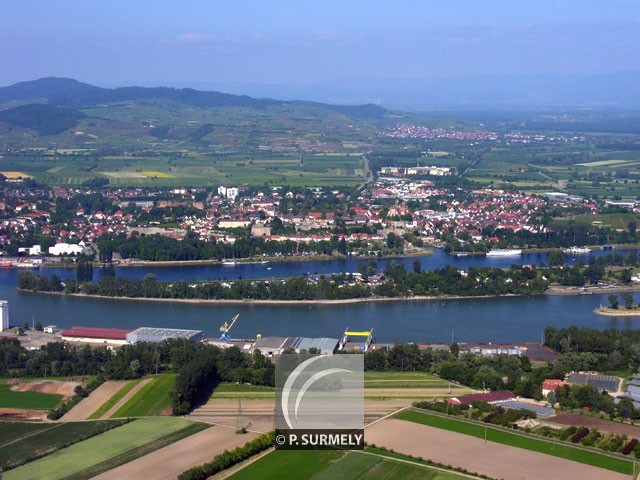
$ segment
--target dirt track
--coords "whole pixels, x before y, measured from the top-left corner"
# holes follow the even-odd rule
[[[234,429],[220,426],[210,428],[119,467],[94,478],[101,480],[137,480],[144,479],[165,480],[174,479],[184,471],[193,466],[200,465],[212,460],[216,455],[226,450],[231,450],[255,438],[257,434],[250,433],[243,435],[237,435]]]
[[[87,419],[92,414],[106,402],[106,401],[129,382],[126,381],[106,381],[95,390],[87,397],[82,400],[66,414],[59,421],[74,421]]]
[[[546,419],[546,421],[560,424],[564,426],[571,425],[580,427],[597,428],[599,431],[604,432],[618,434],[623,434],[640,439],[640,426],[635,426],[627,424],[623,424],[583,415],[577,415],[569,413],[565,413]]]
[[[432,460],[442,464],[464,468],[470,471],[496,478],[502,478],[506,480],[548,479],[561,480],[625,480],[629,476],[567,460],[522,449],[491,442],[484,443],[483,439],[431,427],[411,422],[391,418],[382,421],[366,429],[365,438],[367,443],[385,447],[401,453]]]

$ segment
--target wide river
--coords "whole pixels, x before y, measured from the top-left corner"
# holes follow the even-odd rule
[[[412,302],[381,302],[350,305],[287,306],[241,305],[208,305],[104,299],[93,299],[18,292],[16,288],[19,271],[15,269],[0,269],[0,298],[9,300],[11,324],[19,325],[33,320],[66,328],[75,325],[127,328],[149,326],[200,329],[210,336],[217,335],[219,326],[239,312],[241,316],[231,332],[233,337],[253,337],[257,334],[286,336],[339,337],[346,327],[356,330],[374,328],[375,337],[381,342],[451,342],[452,335],[458,342],[470,341],[485,342],[539,341],[545,327],[551,325],[559,327],[575,325],[597,328],[640,328],[640,317],[609,318],[596,315],[592,311],[601,304],[608,304],[607,295],[514,297],[489,299]],[[342,261],[323,261],[238,265],[233,266],[213,265],[177,267],[133,267],[115,268],[118,277],[140,278],[149,273],[156,275],[160,281],[187,280],[254,278],[295,276],[307,273],[336,273],[342,271],[356,271],[359,259],[349,259]],[[451,264],[459,268],[474,266],[508,267],[512,264],[537,264],[547,261],[547,254],[529,254],[513,258],[452,257],[435,248],[431,257],[417,257],[425,271]],[[64,278],[75,278],[75,270],[46,268],[40,271],[49,275],[56,273]],[[411,269],[415,258],[398,259]],[[378,260],[379,271],[392,260]],[[101,277],[100,269],[96,269],[95,280]],[[569,264],[577,261],[578,257],[567,259]],[[611,252],[593,252],[597,256]]]

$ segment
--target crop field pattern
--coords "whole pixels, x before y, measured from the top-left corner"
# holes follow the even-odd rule
[[[85,181],[98,177],[107,178],[111,186],[156,187],[185,186],[207,186],[251,184],[256,185],[305,185],[314,186],[337,185],[352,185],[361,183],[367,178],[361,154],[328,155],[314,154],[289,155],[229,154],[221,155],[197,153],[173,156],[169,153],[136,157],[79,155],[63,155],[56,151],[56,155],[29,155],[4,158],[0,167],[11,177],[32,177],[49,185],[70,186],[81,186]]]
[[[97,422],[77,422],[45,424],[41,423],[11,422],[0,422],[0,466],[3,470],[23,463],[31,459],[43,456],[61,447],[74,443],[101,433],[109,429],[122,425],[127,420],[112,420]]]
[[[611,470],[617,472],[628,474],[632,473],[633,466],[631,461],[626,459],[577,448],[571,445],[547,441],[530,436],[522,435],[498,429],[488,428],[478,423],[470,423],[421,412],[413,411],[404,411],[397,414],[395,418],[468,435],[480,438],[485,438],[489,441],[521,448],[574,461]]]
[[[5,473],[4,478],[8,480],[29,479],[60,479],[70,476],[119,456],[144,445],[192,426],[195,423],[185,419],[168,417],[157,417],[137,420],[103,433],[12,470]]]
[[[170,398],[170,393],[175,383],[175,374],[164,374],[155,376],[118,410],[110,418],[137,417],[159,415],[169,408],[171,403]]]
[[[419,465],[404,463],[379,456],[356,452],[324,451],[288,451],[276,450],[253,463],[230,477],[234,480],[256,480],[277,478],[285,480],[301,480],[305,479],[324,480],[344,479],[353,480],[357,479],[402,480],[406,479],[447,480],[455,480],[465,478],[452,473],[442,472]]]

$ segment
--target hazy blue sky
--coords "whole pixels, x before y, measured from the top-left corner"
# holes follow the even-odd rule
[[[488,74],[594,74],[640,70],[640,1],[492,0],[390,1],[190,1],[4,0],[0,6],[0,85],[47,76],[65,76],[100,85],[237,83],[295,85],[332,84],[351,87],[380,85],[390,81],[417,81],[439,77],[461,77]]]

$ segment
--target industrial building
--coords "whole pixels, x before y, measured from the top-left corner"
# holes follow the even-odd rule
[[[8,301],[4,300],[0,300],[0,316],[1,320],[0,325],[0,331],[4,331],[10,329],[9,320],[9,308]]]
[[[131,331],[123,329],[107,328],[89,327],[75,326],[61,332],[61,336],[64,341],[86,343],[117,345],[122,345],[126,344],[126,340],[127,334]]]
[[[197,330],[191,330],[164,328],[147,327],[140,327],[138,329],[128,332],[126,336],[126,343],[131,344],[139,342],[149,342],[156,343],[171,339],[183,338],[196,342],[200,342],[204,340],[204,332]]]
[[[275,357],[283,354],[284,351],[291,349],[297,353],[299,353],[304,350],[308,352],[312,348],[316,349],[323,355],[332,355],[337,348],[339,340],[334,338],[318,338],[296,337],[262,337],[257,339],[252,348],[251,351],[259,350],[264,355],[268,357]]]

